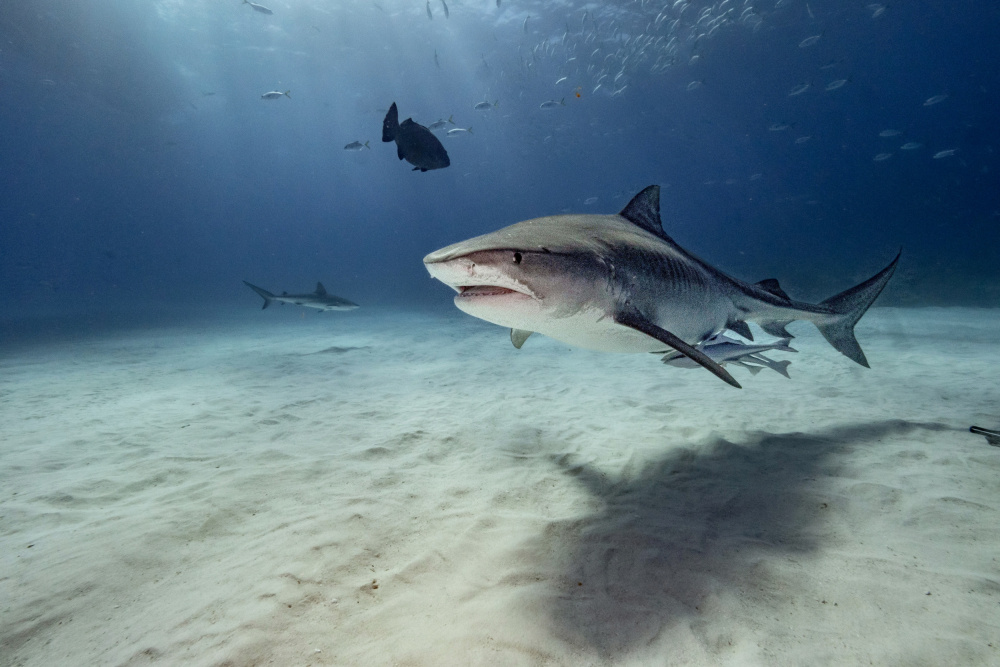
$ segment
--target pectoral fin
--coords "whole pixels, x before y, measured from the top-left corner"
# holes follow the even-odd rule
[[[533,332],[511,328],[510,333],[511,342],[516,349],[520,349],[524,343]]]
[[[632,310],[620,312],[614,315],[614,322],[632,328],[660,341],[668,345],[709,371],[735,388],[741,388],[740,384],[720,365],[703,352],[690,345],[672,333],[658,326],[636,311]]]

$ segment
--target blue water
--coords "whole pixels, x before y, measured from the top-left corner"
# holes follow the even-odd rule
[[[563,212],[615,213],[646,184],[661,184],[664,226],[678,242],[737,277],[755,280],[774,276],[796,298],[821,299],[874,273],[904,248],[900,270],[878,303],[1000,306],[1000,189],[998,185],[1000,6],[982,1],[865,3],[836,0],[755,0],[720,3],[626,2],[451,0],[447,19],[440,0],[423,1],[267,0],[272,16],[234,0],[141,0],[82,3],[77,0],[21,0],[0,10],[0,278],[7,294],[5,315],[143,310],[162,305],[260,307],[244,279],[276,291],[308,292],[316,284],[363,305],[448,304],[449,289],[428,279],[420,258],[438,247],[524,219]],[[395,100],[401,114],[425,125],[450,116],[473,134],[442,140],[453,162],[449,168],[420,174],[396,159],[395,145],[380,142],[382,117]],[[270,90],[290,90],[291,98],[261,100]],[[370,141],[371,150],[344,151],[355,140]],[[542,111],[540,103],[565,98],[565,106]],[[499,101],[491,110],[473,110],[483,100]]]

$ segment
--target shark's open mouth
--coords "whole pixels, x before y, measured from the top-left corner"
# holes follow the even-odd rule
[[[458,286],[455,288],[459,291],[458,298],[488,297],[495,296],[518,295],[527,297],[528,295],[518,291],[496,285],[474,285],[470,286]]]

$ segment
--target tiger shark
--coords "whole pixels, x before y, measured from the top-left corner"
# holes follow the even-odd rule
[[[264,299],[262,309],[266,309],[272,302],[287,303],[317,309],[321,311],[341,311],[357,309],[358,305],[344,298],[328,294],[322,283],[318,282],[314,293],[308,294],[289,294],[285,291],[279,296],[243,280],[244,284],[248,286]]]
[[[870,366],[854,334],[854,327],[891,279],[899,259],[899,253],[885,269],[862,283],[816,304],[792,300],[773,278],[752,284],[728,275],[682,248],[663,229],[659,212],[659,185],[645,187],[618,215],[557,215],[528,220],[433,251],[422,260],[431,276],[456,289],[455,304],[462,312],[511,329],[511,340],[518,348],[533,331],[569,344],[598,351],[680,353],[734,387],[742,387],[725,369],[697,346],[727,329],[753,341],[748,321],[758,324],[766,333],[784,339],[793,338],[784,327],[794,320],[810,320],[833,347],[861,366]]]

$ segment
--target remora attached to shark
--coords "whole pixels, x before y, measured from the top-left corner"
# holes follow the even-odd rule
[[[582,348],[618,352],[667,352],[672,348],[739,389],[740,385],[723,367],[696,347],[727,328],[753,341],[748,322],[755,322],[774,337],[792,338],[784,327],[793,320],[811,320],[831,345],[856,363],[869,367],[853,328],[884,288],[896,268],[899,254],[887,267],[868,280],[817,304],[793,301],[773,278],[752,284],[733,278],[681,248],[662,228],[659,213],[659,185],[645,188],[617,215],[558,215],[527,220],[432,252],[423,259],[429,274],[457,290],[456,307],[471,315],[511,329],[511,338],[517,348],[533,331]]]
[[[289,294],[285,292],[278,296],[246,281],[242,281],[264,299],[263,309],[267,308],[272,302],[286,303],[326,311],[343,311],[357,309],[358,305],[344,298],[328,294],[322,283],[318,282],[314,293],[308,294]]]

